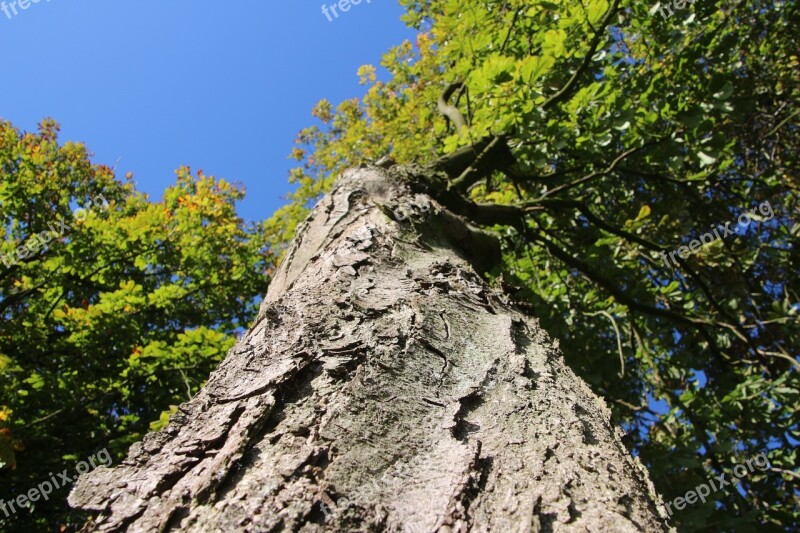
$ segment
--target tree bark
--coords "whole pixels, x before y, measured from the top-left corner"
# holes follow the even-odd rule
[[[557,347],[540,328],[477,275],[498,259],[499,249],[493,237],[476,230],[424,194],[414,194],[408,184],[383,168],[365,168],[347,171],[304,222],[270,286],[254,326],[239,341],[196,397],[181,406],[167,427],[131,447],[126,461],[113,468],[100,468],[81,478],[68,498],[71,505],[95,513],[86,529],[94,531],[344,531],[667,531],[666,514],[643,466],[625,450],[605,404],[567,367]]]

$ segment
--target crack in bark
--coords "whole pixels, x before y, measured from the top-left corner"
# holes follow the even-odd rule
[[[444,380],[445,374],[447,368],[449,363],[446,354],[439,349],[424,338],[419,338],[415,337],[414,340],[429,351],[442,358],[443,362],[442,366],[439,372],[440,378],[437,387],[437,396],[439,390],[441,387]]]
[[[465,396],[458,399],[459,408],[455,415],[455,424],[451,430],[452,436],[456,439],[464,443],[468,442],[469,433],[478,431],[480,427],[467,421],[466,418],[468,414],[478,408],[483,402],[483,398],[480,390],[476,390]]]
[[[445,340],[449,340],[450,336],[450,326],[449,322],[448,322],[445,314],[444,311],[440,311],[439,314],[444,324],[445,328]]]

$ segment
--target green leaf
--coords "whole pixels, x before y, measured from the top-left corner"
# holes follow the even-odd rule
[[[533,56],[529,56],[522,59],[519,63],[519,71],[520,81],[525,84],[532,84],[549,73],[555,64],[555,58],[548,56],[541,57]]]
[[[717,159],[709,155],[708,155],[701,151],[699,151],[697,155],[700,160],[701,164],[701,168],[702,167],[708,166],[714,164],[717,160]]]

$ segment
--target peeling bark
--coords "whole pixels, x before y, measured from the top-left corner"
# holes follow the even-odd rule
[[[604,403],[565,365],[563,357],[534,320],[520,313],[476,274],[497,258],[497,244],[381,168],[348,170],[302,225],[270,287],[254,326],[244,335],[195,398],[181,406],[167,427],[131,447],[126,461],[112,469],[102,467],[81,478],[70,495],[70,505],[95,512],[89,531],[344,531],[667,531],[666,515],[642,465],[625,450]],[[391,213],[403,206],[411,216],[399,221]]]

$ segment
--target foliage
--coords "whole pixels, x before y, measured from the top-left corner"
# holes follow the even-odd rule
[[[798,150],[800,146],[797,34],[791,21],[798,21],[797,4],[783,1],[695,2],[666,19],[648,2],[593,0],[403,0],[407,23],[419,31],[415,43],[405,42],[386,53],[381,64],[389,76],[369,64],[358,71],[367,94],[334,107],[323,99],[312,112],[321,123],[301,131],[293,157],[303,163],[291,176],[298,185],[290,204],[269,223],[287,233],[342,169],[389,154],[395,162],[431,164],[467,145],[495,138],[506,144],[514,158],[510,164],[493,157],[491,172],[444,176],[478,214],[484,204],[504,204],[506,217],[479,219],[503,237],[506,253],[501,278],[560,341],[571,365],[611,404],[617,422],[628,430],[627,444],[641,457],[666,500],[682,496],[712,474],[733,477],[733,467],[766,450],[772,469],[747,476],[736,490],[715,491],[712,499],[677,512],[672,521],[690,530],[745,530],[760,522],[785,531],[798,522],[798,347],[800,343],[798,283]],[[767,201],[773,213],[681,260],[677,268],[667,267],[660,252],[670,252]],[[441,115],[442,104],[455,106],[467,125]]]
[[[57,142],[58,125],[44,120],[38,133],[23,133],[0,121],[0,254],[9,262],[0,269],[0,459],[2,463],[0,497],[7,501],[49,479],[49,472],[60,472],[107,446],[117,460],[148,430],[162,426],[171,408],[195,393],[257,311],[257,298],[265,293],[270,256],[264,252],[266,240],[263,224],[246,224],[235,214],[235,203],[245,195],[239,186],[182,168],[177,171],[177,181],[157,203],[135,190],[131,174],[125,182],[117,181],[111,168],[91,163],[84,145]],[[50,530],[65,524],[67,490],[8,520],[0,512],[0,526],[33,527]],[[53,227],[59,234],[62,220],[69,228],[20,261],[14,250]]]

